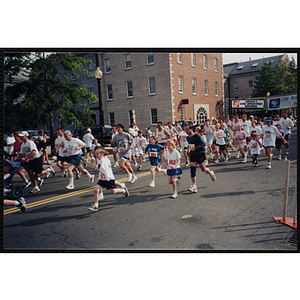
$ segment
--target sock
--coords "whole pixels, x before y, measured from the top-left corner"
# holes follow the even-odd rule
[[[15,200],[15,206],[19,205],[21,203],[17,200]]]
[[[74,185],[74,178],[72,177],[73,178],[69,178],[69,183],[70,185]]]
[[[89,177],[90,179],[92,177],[90,173],[88,171],[87,174]]]
[[[28,183],[30,181],[27,179],[26,178],[25,183]]]
[[[98,202],[97,202],[93,204],[95,205],[94,206],[98,208]]]

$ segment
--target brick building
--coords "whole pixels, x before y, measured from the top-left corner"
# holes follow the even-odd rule
[[[126,128],[134,121],[138,124],[139,128],[143,130],[150,126],[154,128],[158,121],[165,122],[179,120],[199,120],[202,124],[205,118],[215,118],[223,114],[223,66],[221,53],[132,53],[107,52],[103,53],[76,53],[76,55],[81,56],[88,60],[92,60],[93,64],[89,66],[89,71],[94,72],[96,68],[96,56],[98,54],[99,66],[103,74],[101,81],[101,89],[104,124],[110,124],[123,123]],[[87,86],[88,91],[98,96],[97,82],[94,76],[82,75],[76,81]],[[96,124],[100,124],[99,102],[88,105],[93,111],[91,115]],[[76,129],[76,124],[69,129]]]

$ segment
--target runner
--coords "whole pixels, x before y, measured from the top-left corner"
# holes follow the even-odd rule
[[[169,134],[170,138],[167,140],[173,140],[175,144],[176,147],[177,143],[177,137],[179,133],[178,132],[173,126],[171,122],[168,122],[167,125],[167,130]]]
[[[247,116],[248,115],[244,114],[243,113],[242,118],[240,121],[240,125],[241,124],[247,136],[247,141],[248,143],[250,139],[250,135],[251,121],[249,120],[247,120]]]
[[[86,145],[86,153],[85,162],[88,163],[89,163],[88,158],[89,156],[93,162],[94,160],[91,150],[92,144],[94,137],[91,133],[92,132],[90,128],[87,128],[87,133],[83,136],[83,140]]]
[[[136,159],[135,159],[137,152],[135,142],[132,146],[131,153],[131,158],[129,159],[132,159],[134,163],[134,166],[137,167],[138,165]],[[128,133],[133,137],[134,141],[137,135],[137,133],[134,127],[134,124],[136,123],[134,123],[130,125]]]
[[[47,139],[48,137],[42,128],[38,132],[39,136],[38,134],[37,142],[42,149],[43,160],[43,164],[51,165],[51,163],[49,162],[47,150]]]
[[[75,166],[82,174],[88,175],[90,183],[94,182],[94,179],[95,175],[91,175],[87,170],[83,168],[80,164],[82,153],[81,149],[85,147],[86,145],[84,142],[77,138],[72,138],[72,133],[68,130],[67,129],[64,133],[65,142],[64,143],[64,147],[62,152],[68,155],[67,160],[66,160],[68,164],[67,166],[67,170],[69,178],[69,183],[65,188],[71,190],[69,189],[74,189],[74,181],[73,174],[72,170],[73,170]]]
[[[226,136],[225,132],[221,129],[219,124],[216,124],[215,127],[214,138],[216,142],[216,148],[215,152],[216,158],[215,164],[218,164],[219,162],[219,153],[224,156],[224,162],[227,163],[228,159],[227,155],[226,154],[226,149],[225,140]]]
[[[247,147],[247,149],[249,149],[251,157],[253,161],[252,162],[255,166],[256,168],[258,165],[258,158],[261,146],[261,144],[256,133],[257,132],[252,132],[251,135],[251,139]]]
[[[182,174],[182,170],[180,166],[180,160],[181,156],[179,152],[176,150],[176,146],[174,141],[173,140],[169,140],[168,139],[167,144],[168,151],[166,151],[165,156],[165,169],[167,169],[167,173],[169,181],[169,184],[171,184],[173,188],[172,198],[176,198],[178,196],[176,188],[176,185],[180,185],[181,181],[180,180],[180,176],[177,176],[181,174]]]
[[[185,159],[186,160],[185,165],[188,166],[190,165],[188,155],[188,145],[187,138],[188,136],[186,132],[185,131],[181,131],[178,136],[178,140],[184,155]]]
[[[56,149],[57,157],[57,166],[61,169],[63,177],[67,178],[66,177],[67,175],[67,171],[65,167],[65,162],[67,162],[67,154],[65,153],[63,153],[64,144],[65,140],[64,134],[64,130],[62,127],[58,127],[60,128],[57,128],[56,133],[57,138],[55,140],[54,144]]]
[[[157,125],[157,127],[155,131],[155,135],[158,139],[158,144],[164,146],[164,147],[166,146],[166,142],[170,137],[169,133],[168,132],[164,127],[163,129],[163,124],[162,122],[158,122]],[[162,168],[162,164],[164,155],[165,154],[165,150],[164,148],[164,152],[161,158],[159,167]]]
[[[237,129],[235,132],[234,139],[236,142],[238,148],[238,152],[236,157],[238,160],[239,156],[239,153],[241,153],[243,158],[243,161],[241,162],[246,163],[247,161],[247,152],[244,153],[244,150],[246,150],[247,142],[246,143],[247,136],[246,132],[243,130],[241,129],[243,128],[241,124],[239,124],[237,125]]]
[[[289,154],[289,142],[291,134],[291,130],[294,126],[293,121],[287,117],[287,111],[283,111],[282,116],[282,117],[278,123],[281,125],[281,129],[282,129],[285,135],[285,141],[286,139],[285,148],[285,153],[286,155]]]
[[[113,147],[117,147],[120,159],[120,163],[119,164],[121,168],[125,171],[128,176],[128,182],[134,183],[137,179],[135,175],[133,170],[130,165],[131,150],[134,145],[134,141],[133,137],[129,134],[124,132],[124,125],[122,124],[117,124],[116,128],[118,132],[118,134],[114,136],[113,143]]]
[[[165,176],[166,174],[166,173],[164,169],[159,168],[159,164],[160,162],[161,156],[164,152],[164,146],[158,144],[158,139],[156,136],[152,136],[149,140],[149,144],[145,147],[144,153],[149,153],[149,159],[151,167],[150,166],[151,178],[150,187],[155,187],[155,172],[165,172]]]
[[[216,177],[213,171],[206,167],[204,162],[206,158],[204,150],[205,144],[204,140],[201,137],[201,136],[193,131],[193,127],[194,126],[185,124],[184,126],[184,130],[188,135],[187,140],[189,144],[190,165],[191,175],[192,186],[188,189],[191,192],[196,193],[197,191],[196,180],[196,172],[197,164],[199,164],[202,171],[203,172],[208,173],[213,181],[215,181]]]
[[[110,160],[106,157],[109,153],[104,148],[96,146],[94,153],[96,158],[96,164],[92,167],[97,171],[99,171],[98,180],[94,190],[94,202],[93,206],[89,207],[89,210],[94,211],[98,211],[98,201],[102,200],[104,199],[103,192],[103,188],[110,189],[113,194],[122,193],[127,197],[129,196],[128,190],[124,183],[122,183],[115,181],[115,177],[112,171]]]
[[[213,156],[213,152],[212,154],[213,149],[214,131],[213,127],[214,126],[210,125],[209,119],[206,119],[204,123],[204,133],[206,136],[208,149],[210,154],[210,157],[212,160]]]
[[[113,126],[112,131],[112,136],[110,141],[112,146],[113,146],[113,155],[115,163],[113,166],[115,168],[119,166],[117,156],[118,148],[114,146],[113,145],[113,140],[114,136],[118,134],[117,129],[116,131],[116,126]]]
[[[138,169],[136,170],[141,171],[142,169],[142,163],[145,157],[144,150],[148,144],[146,139],[143,135],[143,133],[140,129],[140,131],[138,131],[138,135],[135,139],[135,144],[138,150],[139,162],[140,163]]]
[[[276,137],[275,146],[278,152],[279,156],[278,155],[278,160],[281,160],[282,156],[282,142],[283,142],[280,136],[278,135],[276,135]],[[278,124],[277,122],[275,126],[280,133],[283,138],[285,139],[285,135],[283,130],[281,130],[281,127],[279,123]]]
[[[183,130],[178,121],[175,121],[175,125],[174,127],[177,131],[178,132],[177,139],[180,149],[181,152],[182,150],[181,140],[179,138],[179,135],[182,131],[183,133]]]

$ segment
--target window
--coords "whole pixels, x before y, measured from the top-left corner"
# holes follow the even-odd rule
[[[194,68],[196,65],[195,53],[191,53],[191,64]]]
[[[196,120],[199,121],[200,124],[203,125],[205,121],[208,117],[208,115],[206,109],[202,107],[200,107],[197,111],[196,116]]]
[[[114,126],[115,124],[115,117],[113,112],[111,113],[109,113],[109,125]]]
[[[107,100],[113,100],[113,97],[112,84],[109,84],[106,86],[107,90]]]
[[[252,64],[251,68],[257,67],[258,65],[258,63],[253,63],[255,64]]]
[[[147,53],[147,65],[151,65],[154,64],[154,54],[152,53]]]
[[[180,120],[185,120],[185,110],[184,106],[180,106]]]
[[[181,64],[182,64],[182,53],[177,53],[177,62]]]
[[[178,79],[179,89],[179,93],[183,93],[183,76],[179,75]]]
[[[205,80],[204,83],[205,91],[205,95],[208,95],[208,80]]]
[[[127,98],[132,98],[133,96],[133,88],[132,81],[128,81],[130,82],[126,82]]]
[[[244,65],[239,65],[241,66],[238,66],[237,70],[240,70],[244,68]]]
[[[234,83],[234,91],[237,91],[238,89],[238,83]]]
[[[89,64],[87,70],[89,71],[87,72],[92,72],[93,68],[92,64]],[[88,74],[88,77],[93,77],[94,76],[93,72],[92,74]]]
[[[208,68],[207,59],[207,55],[203,55],[203,68],[206,69]]]
[[[127,55],[125,55],[125,70],[131,69],[131,55],[129,54]]]
[[[156,77],[151,77],[153,78],[149,78],[148,81],[149,91],[149,95],[153,95],[156,94],[155,78]]]
[[[214,58],[214,68],[215,72],[218,72],[218,59],[216,58]]]
[[[155,108],[156,109],[151,109],[150,113],[151,115],[151,125],[156,125],[158,122],[157,113],[157,109]]]
[[[131,110],[128,111],[129,117],[129,125],[130,125],[135,122],[134,121],[133,111]]]
[[[249,89],[253,88],[253,80],[249,80],[251,81],[248,81],[248,87]]]
[[[104,60],[105,62],[105,73],[111,73],[111,70],[110,59],[106,59]]]
[[[197,91],[196,78],[192,78],[192,92],[194,95],[197,94]]]
[[[89,94],[93,93],[93,87],[89,87],[88,89],[87,87],[87,91]]]
[[[219,85],[217,80],[215,83],[215,96],[219,96]]]

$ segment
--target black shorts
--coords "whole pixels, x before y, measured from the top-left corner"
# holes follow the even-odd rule
[[[57,161],[66,162],[67,162],[68,158],[69,157],[63,157],[58,155],[57,160]]]
[[[226,145],[222,145],[216,144],[216,147],[217,145],[220,149],[220,150],[224,151],[226,149]]]
[[[283,143],[282,139],[277,139],[276,137],[275,143],[276,149],[281,149]]]
[[[40,157],[33,160],[29,160],[28,166],[28,170],[32,170],[36,175],[41,174],[43,170],[44,170],[42,165],[43,161],[42,159],[43,159],[41,155]]]
[[[190,155],[190,162],[197,162],[197,164],[201,164],[202,163],[206,160],[206,156],[205,153],[201,153],[201,154],[194,155]]]
[[[87,153],[91,152],[91,148],[89,147],[87,147],[85,148]]]
[[[98,180],[97,184],[104,188],[108,189],[107,190],[111,189],[116,188],[115,181],[115,180],[106,181],[104,180]]]

